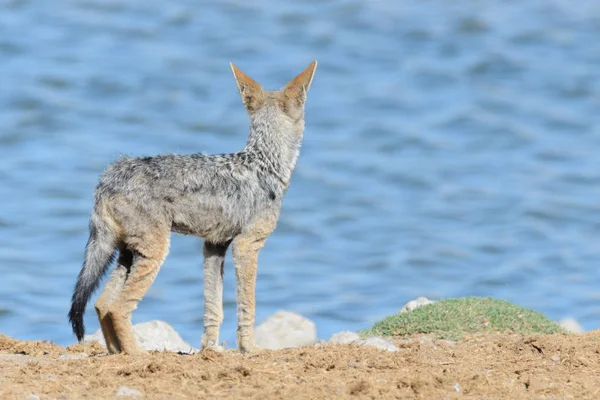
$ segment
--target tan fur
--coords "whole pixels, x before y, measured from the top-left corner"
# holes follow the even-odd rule
[[[235,265],[236,281],[237,310],[238,320],[237,343],[239,349],[243,352],[251,352],[254,348],[254,338],[253,329],[255,321],[255,292],[258,258],[258,254],[260,250],[264,245],[267,238],[275,228],[278,215],[274,215],[270,214],[258,219],[244,232],[233,240],[233,257]]]
[[[151,285],[168,253],[170,230],[165,227],[152,230],[144,232],[143,235],[129,233],[127,246],[135,250],[140,254],[133,261],[128,275],[124,266],[119,265],[114,272],[96,304],[96,308],[109,353],[122,352],[128,354],[140,353],[141,349],[137,345],[131,323],[131,315]]]
[[[295,98],[301,96],[305,96],[309,89],[313,79],[315,70],[317,65],[316,60],[310,64],[308,68],[306,69],[291,81],[287,84],[284,90],[284,94],[289,98]]]
[[[120,343],[116,335],[112,321],[108,314],[113,303],[117,298],[124,286],[127,275],[127,271],[125,266],[123,266],[120,259],[117,268],[114,270],[101,295],[95,304],[95,307],[103,334],[109,353],[116,353],[121,352]]]
[[[230,63],[238,88],[240,94],[244,105],[249,112],[256,110],[264,101],[264,92],[260,84],[255,81],[236,67],[233,63]]]

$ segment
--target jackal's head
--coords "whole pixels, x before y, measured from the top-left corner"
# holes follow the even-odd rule
[[[304,125],[304,105],[306,100],[306,96],[311,84],[317,64],[315,60],[307,68],[281,89],[276,91],[267,91],[262,88],[261,85],[248,76],[232,64],[230,64],[244,105],[248,112],[253,124],[270,123],[275,123],[279,122],[302,130]]]

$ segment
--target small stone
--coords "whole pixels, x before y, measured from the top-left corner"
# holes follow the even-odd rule
[[[115,396],[120,397],[141,397],[142,395],[140,391],[134,388],[126,386],[122,386],[115,392]]]
[[[568,332],[572,333],[576,333],[576,334],[585,332],[584,328],[582,327],[576,319],[569,317],[559,320],[558,324]]]
[[[527,389],[533,393],[542,391],[546,390],[549,386],[549,382],[548,382],[544,379],[540,377],[534,376],[530,376],[528,382],[529,384]]]
[[[328,342],[331,344],[350,344],[354,342],[355,341],[360,340],[360,336],[356,333],[348,331],[340,331],[342,332],[335,333],[330,337]]]
[[[37,395],[33,393],[32,393],[25,395],[25,399],[38,400],[40,400],[40,397]]]
[[[402,313],[406,313],[412,311],[417,308],[430,304],[435,303],[435,301],[430,300],[425,297],[418,297],[417,299],[410,301],[404,305],[400,312]]]
[[[373,347],[377,348],[381,350],[395,352],[400,350],[392,343],[388,340],[381,337],[370,337],[366,339],[357,340],[352,343],[359,346],[366,346]]]
[[[58,358],[62,360],[72,360],[85,358],[89,356],[88,354],[82,353],[80,354],[64,354],[59,356]]]
[[[310,320],[300,315],[291,312],[283,311],[278,311],[255,329],[255,343],[259,348],[268,349],[275,349],[292,348],[306,346],[312,346],[316,341],[316,325]]]
[[[453,386],[453,390],[458,393],[459,391],[460,393],[460,387],[459,383],[457,383]]]

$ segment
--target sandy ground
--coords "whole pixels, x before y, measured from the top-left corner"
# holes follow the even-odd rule
[[[63,347],[43,342],[24,342],[0,335],[0,399],[114,398],[122,386],[136,389],[143,398],[153,399],[204,398],[290,399],[353,398],[451,399],[456,398],[499,399],[600,399],[600,330],[580,335],[529,336],[503,335],[471,337],[457,343],[418,337],[393,340],[401,350],[393,353],[370,348],[342,345],[268,351],[245,355],[232,351],[217,353],[210,351],[189,355],[156,352],[137,357],[119,355],[105,356],[99,344]]]

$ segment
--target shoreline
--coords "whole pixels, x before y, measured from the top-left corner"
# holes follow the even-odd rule
[[[242,354],[235,349],[197,350],[185,342],[173,328],[164,321],[150,321],[134,325],[136,340],[147,352],[139,355],[108,355],[100,331],[86,337],[84,343],[64,347],[48,341],[23,341],[0,334],[0,399],[93,398],[245,398],[259,397],[264,400],[285,398],[304,399],[327,398],[459,398],[467,396],[499,398],[593,398],[600,390],[600,381],[594,378],[600,374],[600,330],[570,334],[568,324],[575,330],[580,328],[574,320],[568,318],[562,328],[539,313],[490,298],[463,298],[434,301],[422,297],[407,303],[399,312],[359,333],[344,331],[333,334],[328,341],[317,339],[315,323],[299,314],[281,310],[256,327],[256,341],[260,349],[250,354]],[[442,336],[443,331],[428,334],[416,333],[376,337],[377,328],[404,327],[417,320],[421,329],[431,322],[463,321],[466,314],[479,330],[472,332],[460,331],[461,335],[451,338]],[[524,327],[546,327],[536,333],[518,330]],[[507,330],[502,324],[507,316],[516,316]]]
[[[125,396],[150,399],[214,397],[221,398],[244,398],[256,396],[264,399],[281,398],[456,398],[466,395],[489,396],[496,398],[554,398],[559,395],[568,398],[592,398],[600,389],[600,382],[596,378],[600,372],[600,330],[578,334],[527,335],[505,334],[472,335],[457,342],[414,335],[409,338],[389,338],[399,351],[392,352],[364,346],[329,344],[277,350],[262,350],[246,355],[229,349],[223,352],[205,351],[187,355],[166,352],[150,352],[141,356],[108,355],[97,342],[64,347],[41,341],[27,342],[0,335],[0,398],[115,398]]]

